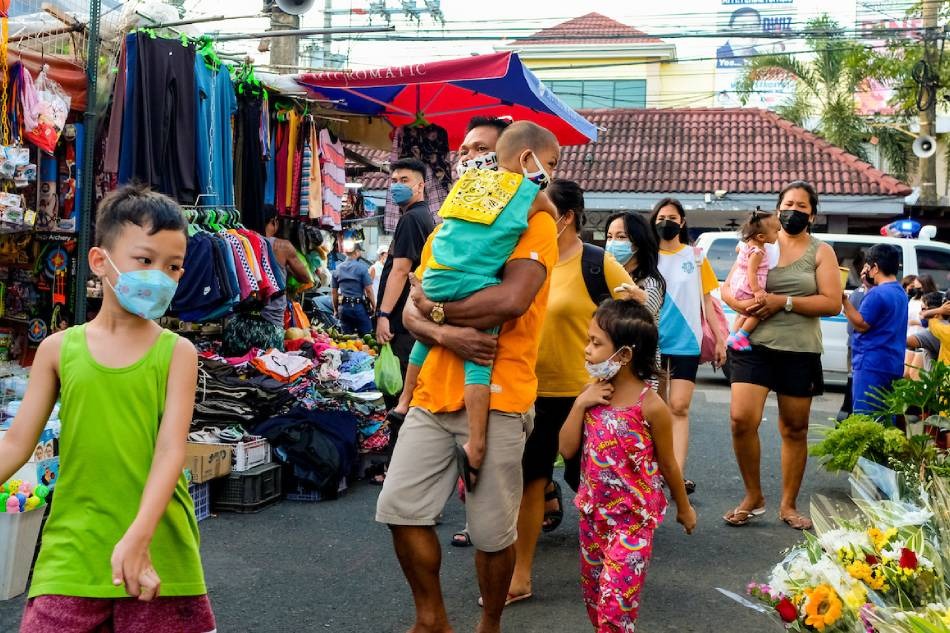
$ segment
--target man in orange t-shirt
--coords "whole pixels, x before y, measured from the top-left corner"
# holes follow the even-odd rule
[[[487,449],[474,490],[468,493],[466,503],[468,530],[476,551],[476,565],[484,606],[478,631],[500,631],[500,620],[514,565],[516,526],[522,491],[522,458],[524,443],[533,426],[533,406],[537,389],[535,367],[552,271],[558,258],[555,222],[548,214],[534,214],[504,269],[501,283],[457,302],[439,305],[429,301],[416,286],[403,314],[404,324],[415,336],[432,347],[421,371],[410,410],[400,433],[377,508],[376,520],[391,526],[395,550],[412,589],[417,611],[416,630],[450,631],[439,582],[440,546],[433,527],[459,477],[455,448],[467,442],[468,422],[464,407],[464,358],[492,366],[491,405],[487,435]],[[428,261],[435,231],[427,242],[420,260]],[[501,326],[497,339],[483,331]]]

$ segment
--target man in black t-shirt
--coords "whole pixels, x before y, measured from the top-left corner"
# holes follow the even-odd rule
[[[425,243],[434,226],[434,221],[425,200],[425,165],[419,160],[409,158],[398,160],[391,165],[391,191],[393,202],[399,206],[401,213],[389,251],[389,255],[381,274],[377,304],[378,308],[376,333],[379,343],[390,343],[393,351],[400,360],[404,376],[408,363],[409,355],[415,340],[403,325],[402,315],[410,289],[408,277],[420,264],[421,253]]]

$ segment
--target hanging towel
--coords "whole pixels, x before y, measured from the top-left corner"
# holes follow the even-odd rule
[[[311,219],[321,219],[323,216],[323,205],[322,176],[319,157],[319,145],[318,132],[315,125],[311,125],[309,136],[309,147],[311,151],[311,168],[308,175],[309,179],[308,188],[308,217]]]
[[[341,216],[343,198],[345,191],[345,160],[343,147],[341,142],[333,137],[328,129],[322,129],[319,134],[320,146],[321,168],[323,180],[323,225],[336,231],[342,229]]]

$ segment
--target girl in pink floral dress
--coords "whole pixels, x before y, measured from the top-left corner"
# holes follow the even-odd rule
[[[655,355],[658,338],[656,325],[650,313],[639,302],[608,300],[600,305],[589,327],[589,341],[585,351],[588,371],[594,380],[578,398],[560,433],[560,453],[569,458],[581,450],[581,481],[575,503],[580,512],[581,582],[589,617],[597,632],[635,632],[641,590],[652,551],[653,532],[662,520],[667,505],[662,481],[671,482],[671,494],[678,508],[677,519],[690,534],[696,523],[696,515],[687,498],[683,478],[673,453],[670,410],[646,382],[657,374]]]

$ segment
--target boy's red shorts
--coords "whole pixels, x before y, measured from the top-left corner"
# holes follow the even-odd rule
[[[181,633],[214,633],[217,628],[208,596],[160,597],[146,603],[133,598],[121,599],[105,599],[52,595],[44,595],[31,599],[27,602],[19,633],[154,633],[158,631]]]

